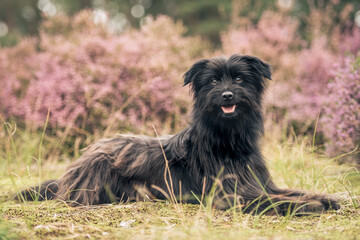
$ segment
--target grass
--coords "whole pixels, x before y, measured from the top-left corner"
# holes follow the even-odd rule
[[[43,180],[59,177],[64,171],[70,160],[62,146],[62,139],[31,129],[16,129],[15,124],[3,123],[0,128],[0,239],[165,239],[275,239],[360,239],[360,174],[353,165],[338,165],[336,160],[322,156],[312,143],[315,139],[289,137],[274,130],[268,131],[263,144],[263,151],[275,181],[279,186],[310,190],[314,192],[336,194],[341,200],[342,206],[340,210],[317,215],[302,217],[288,216],[284,217],[272,216],[255,216],[238,212],[233,210],[221,211],[199,205],[177,204],[173,201],[165,202],[144,202],[77,208],[73,208],[60,201],[31,202],[21,203],[12,200],[11,196],[18,190]],[[94,139],[87,139],[88,143]],[[72,152],[78,152],[77,148]]]

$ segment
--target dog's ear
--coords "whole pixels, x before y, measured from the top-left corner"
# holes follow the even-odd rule
[[[232,59],[236,61],[243,61],[248,63],[260,74],[265,78],[272,80],[271,75],[271,70],[270,65],[264,62],[260,59],[256,57],[252,56],[245,55],[243,56],[238,55],[234,55],[229,58]]]
[[[192,65],[192,67],[185,73],[183,77],[184,79],[184,86],[188,84],[194,80],[202,70],[206,68],[206,66],[209,61],[210,60],[204,59],[202,60],[201,60]]]

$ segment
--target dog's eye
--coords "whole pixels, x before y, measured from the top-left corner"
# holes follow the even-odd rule
[[[216,85],[218,81],[218,80],[214,78],[214,80],[213,78],[211,83],[214,85]]]
[[[242,79],[240,77],[236,77],[236,82],[238,83],[242,82]]]

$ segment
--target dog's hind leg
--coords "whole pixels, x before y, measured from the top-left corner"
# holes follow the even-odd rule
[[[115,202],[119,200],[116,196],[116,190],[122,188],[121,175],[118,174],[113,170],[108,161],[109,155],[101,153],[95,153],[93,154],[85,154],[78,160],[71,164],[69,168],[63,176],[58,180],[59,182],[58,198],[68,202],[73,205],[91,205]]]
[[[157,183],[159,179],[163,179],[165,161],[163,159],[161,149],[157,141],[147,137],[120,136],[122,137],[107,139],[103,139],[88,148],[81,158],[70,165],[68,170],[59,180],[59,189],[58,194],[60,198],[76,205],[91,205],[131,200],[139,198],[138,191],[147,192],[143,189],[152,184],[157,185],[163,189],[163,185]]]
[[[14,199],[21,201],[37,201],[50,200],[55,198],[58,190],[58,184],[56,180],[50,180],[43,182],[40,186],[36,186],[30,187],[26,189],[15,195]]]

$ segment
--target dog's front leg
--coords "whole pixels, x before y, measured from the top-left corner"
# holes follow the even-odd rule
[[[339,205],[337,201],[328,196],[320,195],[314,195],[313,197],[301,195],[301,191],[296,193],[292,192],[292,195],[281,194],[277,195],[271,194],[263,194],[257,197],[244,194],[236,196],[230,194],[226,196],[216,198],[214,201],[214,207],[218,209],[225,210],[231,208],[235,208],[240,210],[245,213],[272,215],[278,215],[283,216],[291,214],[300,215],[312,213],[321,213],[324,211],[331,209],[338,209]]]
[[[278,195],[286,197],[290,197],[290,198],[308,202],[315,201],[316,201],[320,202],[323,206],[325,210],[337,210],[340,208],[339,201],[336,197],[329,195],[312,193],[307,191],[290,189],[279,189],[275,191],[275,194]]]

